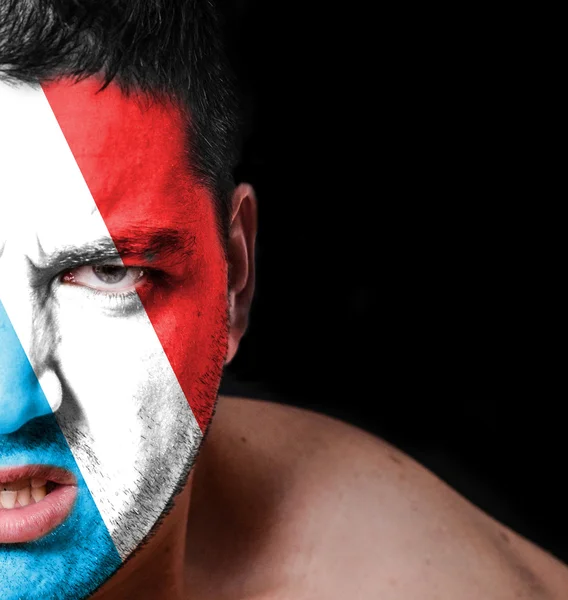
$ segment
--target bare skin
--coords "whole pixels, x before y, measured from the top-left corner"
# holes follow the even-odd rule
[[[245,399],[221,398],[211,429],[188,484],[156,537],[95,597],[104,600],[115,598],[213,600],[309,600],[313,599],[402,600],[512,600],[516,599],[563,600],[568,589],[568,566],[486,515],[409,457],[384,442],[350,426],[322,416],[289,407]]]

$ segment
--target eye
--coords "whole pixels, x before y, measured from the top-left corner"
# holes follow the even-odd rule
[[[122,265],[108,265],[88,265],[82,266],[64,273],[61,279],[62,283],[78,285],[102,292],[112,293],[134,291],[137,285],[141,283],[145,280],[146,274],[145,270],[139,267],[126,267]]]

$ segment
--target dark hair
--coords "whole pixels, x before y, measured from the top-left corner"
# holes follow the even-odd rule
[[[219,16],[211,0],[0,0],[0,77],[30,83],[53,80],[63,76],[79,79],[101,74],[105,86],[115,79],[125,92],[136,89],[154,98],[164,95],[189,110],[188,135],[192,160],[190,167],[199,179],[212,190],[215,200],[219,226],[223,242],[227,239],[230,214],[230,194],[234,185],[232,173],[240,152],[240,121],[237,98],[231,73],[223,49],[223,33]]]

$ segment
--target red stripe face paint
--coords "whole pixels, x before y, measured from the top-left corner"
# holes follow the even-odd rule
[[[211,418],[227,347],[227,266],[218,232],[212,193],[201,184],[191,172],[187,120],[183,110],[167,101],[151,101],[138,94],[124,95],[115,83],[99,93],[101,82],[91,79],[79,83],[59,82],[43,86],[44,92],[91,194],[125,266],[140,269],[141,277],[136,289],[166,355],[202,431]]]

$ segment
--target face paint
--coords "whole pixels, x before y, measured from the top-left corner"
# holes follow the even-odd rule
[[[68,517],[45,536],[16,543],[1,529],[9,511],[31,511],[31,507],[0,508],[0,595],[9,598],[78,598],[88,595],[138,547],[164,513],[177,489],[185,482],[213,410],[227,346],[227,270],[222,247],[218,237],[212,196],[190,175],[183,112],[172,105],[124,95],[113,85],[97,94],[100,82],[86,81],[79,84],[57,83],[43,89],[0,83],[0,162],[3,171],[0,186],[0,337],[0,490],[10,468],[44,464],[65,469],[75,481],[76,497]]]

